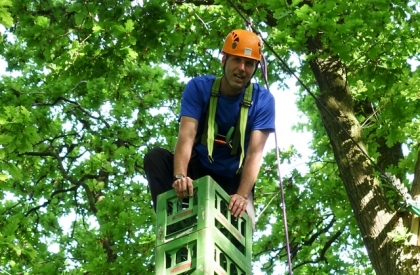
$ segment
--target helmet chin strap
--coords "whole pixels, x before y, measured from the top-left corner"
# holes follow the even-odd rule
[[[259,60],[252,75],[250,78],[250,79],[247,84],[246,87],[247,87],[251,84],[251,80],[254,76],[258,68],[259,63],[260,64]]]

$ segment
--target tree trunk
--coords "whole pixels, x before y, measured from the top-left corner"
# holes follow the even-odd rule
[[[324,126],[329,137],[334,154],[348,197],[363,238],[368,254],[376,273],[382,275],[419,274],[420,268],[420,256],[418,247],[405,245],[401,243],[394,242],[388,234],[395,229],[403,226],[402,219],[397,212],[392,211],[388,205],[377,179],[374,174],[374,167],[367,155],[362,139],[362,129],[354,114],[352,98],[347,82],[344,66],[338,58],[333,55],[325,59],[316,58],[310,61],[311,67],[320,88],[319,101],[317,105]]]

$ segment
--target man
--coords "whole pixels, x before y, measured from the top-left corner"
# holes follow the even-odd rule
[[[157,195],[174,188],[180,199],[193,195],[193,188],[192,181],[206,175],[210,175],[230,196],[229,209],[235,217],[242,216],[246,210],[255,225],[255,216],[253,202],[253,188],[258,175],[261,163],[263,149],[270,133],[274,131],[274,99],[270,92],[259,85],[250,83],[251,79],[257,70],[261,57],[261,42],[257,35],[251,32],[243,30],[233,30],[226,38],[222,51],[223,77],[217,81],[215,76],[204,76],[195,78],[189,81],[184,91],[181,103],[180,124],[178,138],[174,154],[166,150],[159,148],[153,149],[145,155],[144,166],[155,208]],[[246,97],[251,94],[245,91],[250,84],[252,93],[251,102],[247,102],[245,115],[241,115],[241,109]],[[237,150],[233,152],[230,137],[234,128],[233,136],[237,135],[240,145]],[[247,116],[245,134],[239,134],[239,122],[243,116]],[[211,121],[210,107],[215,103],[209,103],[212,96],[218,103]],[[217,94],[211,94],[215,88]],[[212,138],[214,130],[216,137]]]

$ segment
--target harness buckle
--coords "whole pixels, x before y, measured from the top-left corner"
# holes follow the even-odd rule
[[[217,134],[214,140],[215,143],[221,145],[225,145],[229,147],[230,148],[232,148],[232,140],[227,141],[225,136],[218,134]]]
[[[243,98],[240,104],[242,106],[246,106],[244,107],[250,108],[252,106],[253,102],[251,101],[245,101]]]

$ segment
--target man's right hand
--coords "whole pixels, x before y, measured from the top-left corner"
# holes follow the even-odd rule
[[[189,196],[193,196],[193,180],[189,177],[184,177],[174,181],[172,186],[174,188],[178,198],[181,199],[187,198]]]

